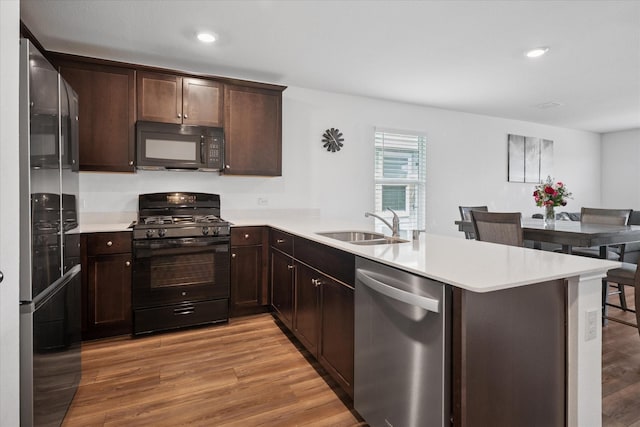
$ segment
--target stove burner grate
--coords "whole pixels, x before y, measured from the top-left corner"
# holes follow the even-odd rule
[[[172,224],[174,219],[170,216],[154,216],[150,217],[144,218],[144,224],[149,225],[153,225]]]

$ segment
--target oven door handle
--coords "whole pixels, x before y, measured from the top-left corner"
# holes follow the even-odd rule
[[[188,248],[195,248],[212,246],[216,246],[216,245],[225,247],[228,246],[228,240],[193,238],[186,238],[182,239],[151,240],[134,241],[134,247],[140,249],[150,249],[154,250],[159,249]]]
[[[133,252],[134,260],[137,260],[159,256],[184,255],[192,253],[212,252],[219,253],[229,253],[230,249],[229,240],[209,239],[178,239],[147,241],[133,241]]]

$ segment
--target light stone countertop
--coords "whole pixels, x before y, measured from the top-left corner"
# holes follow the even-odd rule
[[[130,232],[133,230],[129,226],[131,225],[131,221],[126,223],[81,223],[79,228],[79,232],[82,233],[110,232],[119,232],[121,231]]]
[[[318,232],[341,231],[374,231],[373,219],[352,220],[293,216],[289,217],[282,215],[277,217],[261,219],[226,218],[238,226],[265,225],[394,267],[464,289],[475,292],[489,292],[553,280],[584,275],[604,275],[608,269],[619,267],[620,263],[616,262],[538,250],[503,245],[421,232],[418,240],[411,240],[411,232],[406,232],[400,236],[410,242],[393,244],[364,246],[344,242],[316,234]],[[390,230],[384,228],[383,233],[390,236]]]

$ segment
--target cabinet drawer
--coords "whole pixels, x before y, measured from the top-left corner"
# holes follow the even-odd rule
[[[263,231],[263,227],[235,227],[231,229],[231,246],[238,246],[259,245],[263,243],[262,235]]]
[[[347,252],[299,237],[295,237],[295,258],[324,273],[353,287],[355,283],[355,256]]]
[[[272,247],[276,248],[289,255],[293,255],[293,236],[289,234],[275,229],[271,229],[270,244]]]
[[[220,299],[206,301],[180,304],[146,309],[134,310],[133,314],[134,318],[134,335],[191,326],[222,322],[228,321],[228,299]]]
[[[90,233],[87,237],[87,252],[88,256],[107,254],[126,253],[131,252],[131,246],[132,236],[130,232],[109,232],[107,233]]]

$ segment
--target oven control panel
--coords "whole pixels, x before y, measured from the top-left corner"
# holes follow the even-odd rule
[[[211,236],[216,236],[220,235],[221,229],[221,227],[217,226],[205,226],[203,227],[202,228],[202,234],[206,236],[210,235]]]
[[[228,236],[230,233],[230,226],[191,226],[181,227],[161,227],[143,228],[134,229],[133,239],[154,239],[171,238],[188,237],[209,236],[213,237],[224,236]]]

